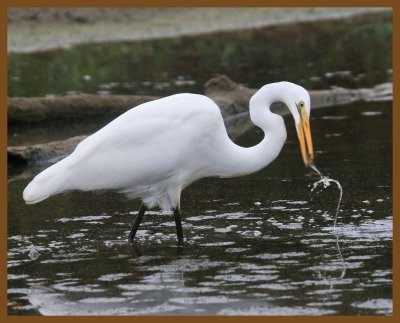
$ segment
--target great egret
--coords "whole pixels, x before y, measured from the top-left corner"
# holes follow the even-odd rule
[[[108,189],[124,193],[131,198],[141,198],[142,204],[129,236],[132,241],[147,209],[159,206],[174,213],[178,241],[183,242],[183,236],[180,213],[180,198],[182,190],[195,181],[205,177],[232,177],[246,175],[260,170],[269,164],[278,156],[287,137],[284,121],[282,117],[270,111],[271,104],[275,102],[283,102],[289,109],[294,118],[303,160],[306,166],[311,166],[313,158],[313,150],[309,120],[310,110],[310,96],[303,87],[289,82],[279,82],[265,85],[251,97],[249,107],[251,121],[263,130],[265,135],[262,141],[254,147],[247,148],[241,147],[232,142],[227,134],[219,107],[208,97],[195,94],[177,94],[142,104],[126,112],[80,143],[72,154],[38,174],[23,191],[23,198],[27,204],[37,203],[53,195],[72,190],[90,191]]]

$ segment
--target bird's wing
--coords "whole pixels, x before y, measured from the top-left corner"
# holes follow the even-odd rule
[[[200,147],[206,147],[204,140],[211,138],[210,133],[217,127],[223,126],[223,121],[218,108],[211,100],[203,96],[187,94],[169,97],[144,104],[128,111],[91,136],[82,141],[68,158],[69,172],[69,181],[72,188],[84,190],[109,189],[119,189],[137,185],[150,185],[155,184],[176,174],[177,169],[182,172],[190,160],[201,156]]]

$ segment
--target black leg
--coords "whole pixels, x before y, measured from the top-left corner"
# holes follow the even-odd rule
[[[181,222],[181,218],[179,208],[175,208],[173,211],[174,213],[174,215],[176,227],[178,242],[179,244],[183,243],[183,231]]]
[[[133,241],[135,237],[136,233],[144,215],[146,210],[147,210],[144,204],[142,202],[142,204],[139,211],[134,223],[132,227],[131,231],[129,235],[129,241]]]

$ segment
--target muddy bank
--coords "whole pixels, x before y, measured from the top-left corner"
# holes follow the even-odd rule
[[[60,119],[74,119],[78,118],[83,122],[88,118],[95,116],[111,116],[118,115],[138,104],[155,99],[155,97],[131,96],[125,96],[121,95],[115,96],[80,95],[80,96],[49,98],[9,98],[9,123],[37,123]],[[232,138],[236,138],[248,130],[252,126],[247,117],[241,116],[247,116],[249,99],[257,90],[248,88],[236,83],[225,76],[218,76],[208,81],[205,85],[205,94],[217,103],[225,120],[228,132]],[[385,83],[370,89],[359,89],[355,90],[340,88],[328,90],[310,91],[312,105],[312,109],[342,105],[361,100],[372,101],[381,101],[392,100],[392,83]],[[71,153],[79,142],[87,136],[79,136],[64,140],[25,146],[8,147],[8,160],[10,164],[23,163],[31,163],[55,160]],[[283,115],[288,113],[287,108],[278,104],[275,111]]]
[[[332,19],[340,19],[358,15],[392,11],[387,8],[9,8],[8,13],[8,52],[32,52],[60,48],[66,48],[77,44],[116,41],[131,41],[153,39],[202,34],[220,31],[227,31],[262,27],[303,22]]]

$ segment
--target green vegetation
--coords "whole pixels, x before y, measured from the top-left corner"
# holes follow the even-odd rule
[[[70,49],[44,52],[32,54],[10,54],[8,66],[9,96],[41,96],[50,94],[63,95],[72,91],[90,93],[105,91],[113,93],[163,95],[179,91],[203,92],[203,83],[216,74],[225,74],[234,80],[253,87],[258,87],[266,83],[281,80],[295,81],[311,89],[326,88],[335,85],[350,87],[369,86],[391,80],[392,54],[392,31],[391,14],[379,14],[344,20],[317,22],[266,28],[253,30],[221,33],[192,37],[135,42],[111,43],[77,46]],[[185,82],[185,80],[194,80],[197,82]]]

